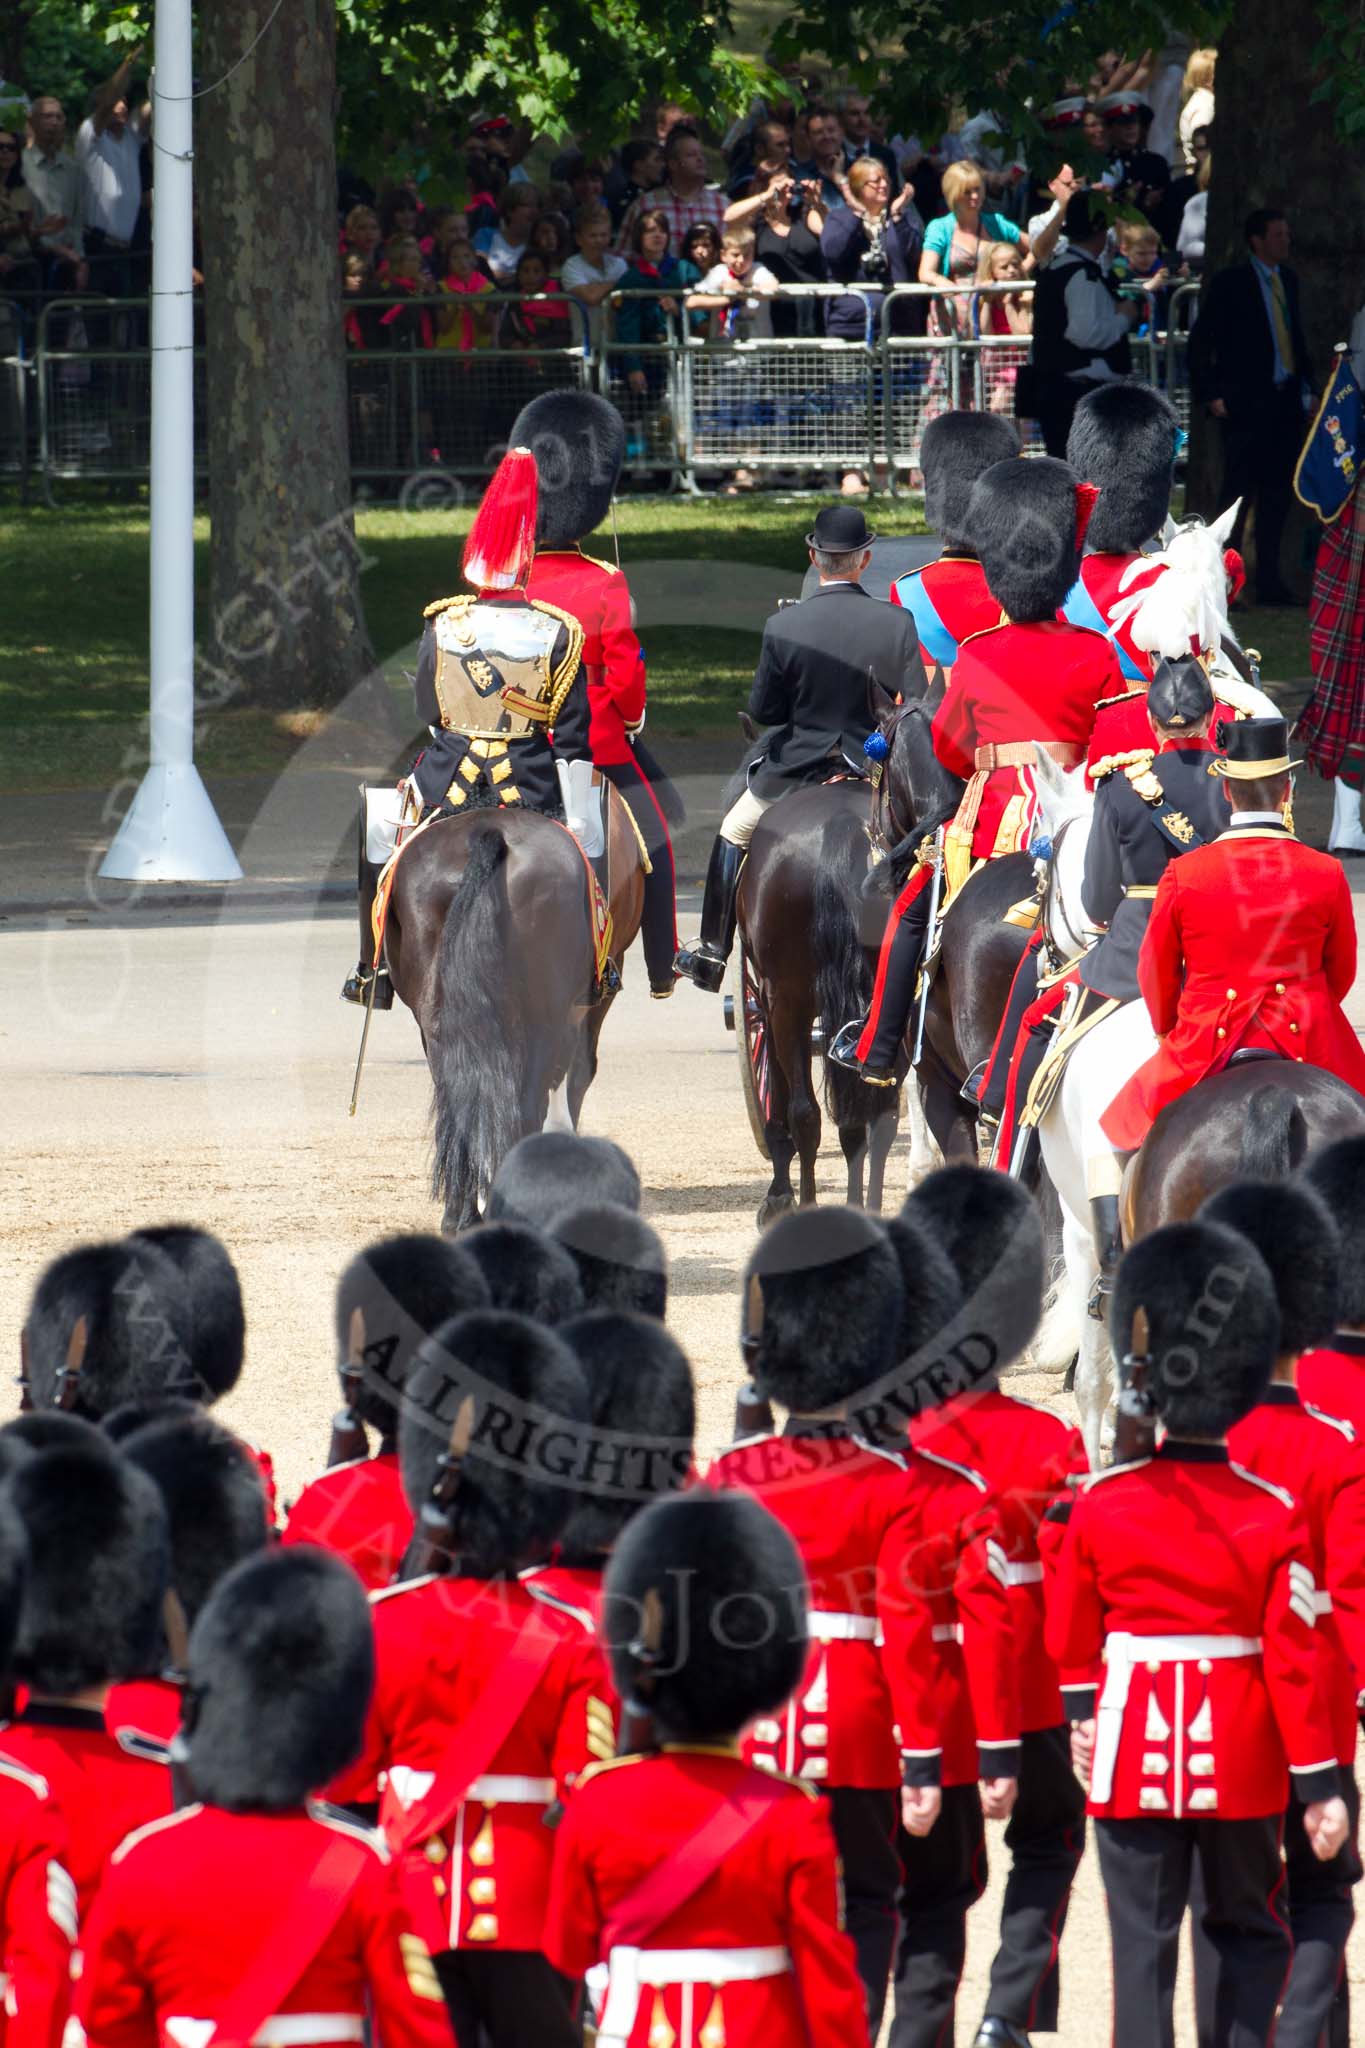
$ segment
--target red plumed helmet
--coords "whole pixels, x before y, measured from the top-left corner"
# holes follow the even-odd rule
[[[538,502],[538,480],[535,460],[530,448],[513,448],[505,455],[491,479],[465,543],[462,566],[465,579],[480,589],[506,589],[520,586],[527,580],[535,550]]]

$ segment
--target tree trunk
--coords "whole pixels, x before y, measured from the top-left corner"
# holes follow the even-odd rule
[[[1299,277],[1301,312],[1318,387],[1328,372],[1333,344],[1346,339],[1351,319],[1365,295],[1365,152],[1340,140],[1333,126],[1333,103],[1310,104],[1320,76],[1311,56],[1322,30],[1317,14],[1297,0],[1237,0],[1218,46],[1214,140],[1205,275],[1248,256],[1242,226],[1247,214],[1259,206],[1281,207],[1289,218],[1293,240],[1290,264]],[[1205,417],[1192,420],[1191,505],[1205,512],[1218,508],[1220,462],[1218,431]]]
[[[211,524],[211,689],[235,702],[282,709],[335,706],[375,668],[362,609],[350,485],[343,335],[338,263],[335,158],[335,11],[333,0],[294,0],[279,9],[254,51],[239,62],[267,20],[272,0],[201,0],[199,68],[204,83],[227,78],[199,101],[196,142],[207,337],[207,405]]]

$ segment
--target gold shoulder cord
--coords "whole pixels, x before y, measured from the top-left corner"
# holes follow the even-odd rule
[[[551,672],[551,698],[547,722],[552,728],[580,667],[585,635],[581,623],[573,614],[543,599],[527,600],[536,609],[557,619],[567,629],[569,645],[563,660]]]
[[[469,610],[478,600],[474,595],[463,593],[434,601],[425,608],[423,614],[424,619],[429,619],[437,614],[450,610]]]

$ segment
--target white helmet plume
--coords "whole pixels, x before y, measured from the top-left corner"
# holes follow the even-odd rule
[[[1209,657],[1217,655],[1227,628],[1228,582],[1222,551],[1238,509],[1235,503],[1210,526],[1193,519],[1163,536],[1164,544],[1158,553],[1133,560],[1120,578],[1121,591],[1159,567],[1161,572],[1115,604],[1109,613],[1111,626],[1128,625],[1133,645],[1150,655],[1172,658],[1197,654]]]

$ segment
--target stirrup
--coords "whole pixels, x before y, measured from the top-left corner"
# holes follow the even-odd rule
[[[620,992],[623,986],[621,976],[613,960],[609,956],[604,965],[601,975],[596,979],[590,1001],[592,1005]]]
[[[986,1121],[986,1115],[980,1110],[980,1099],[991,1063],[988,1057],[976,1065],[963,1083],[960,1092],[960,1098]],[[997,1126],[1000,1118],[995,1117],[992,1121]]]
[[[1087,1303],[1087,1313],[1089,1317],[1103,1324],[1107,1319],[1107,1303],[1113,1292],[1113,1273],[1101,1270],[1096,1276],[1091,1288]]]
[[[680,977],[690,979],[697,988],[710,993],[720,993],[728,967],[727,958],[701,940],[695,946],[680,948],[675,960],[675,970]]]
[[[389,1011],[393,1008],[394,992],[388,968],[367,969],[362,964],[344,983],[339,999],[365,1007],[371,1007],[375,1010]],[[372,1002],[369,991],[372,980],[375,984]]]
[[[840,1027],[826,1046],[824,1055],[826,1059],[862,1077],[863,1073],[862,1061],[857,1054],[857,1048],[866,1027],[867,1017],[854,1019]]]

